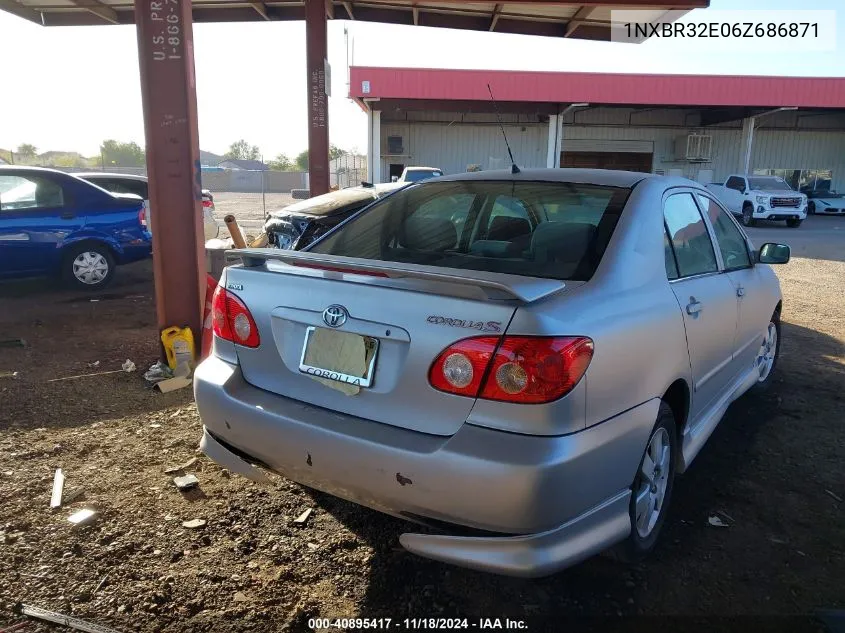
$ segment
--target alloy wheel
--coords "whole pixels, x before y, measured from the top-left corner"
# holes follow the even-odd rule
[[[756,358],[756,365],[759,373],[758,382],[764,382],[770,374],[774,365],[777,348],[777,329],[774,322],[770,322],[767,329],[766,334],[762,342]]]
[[[668,486],[671,463],[671,446],[667,430],[661,427],[656,429],[649,441],[642,463],[635,488],[636,527],[638,535],[642,538],[647,538],[655,528],[661,513],[664,503]]]

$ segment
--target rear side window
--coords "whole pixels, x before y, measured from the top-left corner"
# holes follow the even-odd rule
[[[588,280],[595,272],[629,195],[630,189],[570,183],[488,181],[432,182],[402,190],[374,205],[311,248],[314,252],[378,260],[559,279]]]
[[[733,189],[740,192],[744,191],[745,187],[745,182],[743,178],[737,177],[730,177],[727,181],[725,186],[728,188]]]
[[[62,187],[50,178],[36,175],[32,176],[0,175],[0,211],[33,210],[63,207],[65,195]]]
[[[718,271],[718,266],[712,242],[703,218],[691,194],[683,193],[667,197],[664,208],[664,218],[677,264],[679,277],[684,277]]]

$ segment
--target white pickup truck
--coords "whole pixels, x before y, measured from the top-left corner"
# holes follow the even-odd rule
[[[438,168],[419,166],[409,166],[404,169],[402,174],[398,179],[394,177],[393,182],[405,183],[416,182],[442,176],[443,174],[442,170]]]
[[[729,175],[724,184],[712,183],[706,185],[730,212],[740,217],[744,226],[753,226],[757,220],[785,220],[789,227],[799,227],[807,214],[807,198],[804,194],[794,191],[784,179],[773,176],[757,176]]]

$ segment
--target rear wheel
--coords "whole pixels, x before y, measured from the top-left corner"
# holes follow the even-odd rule
[[[816,209],[814,201],[810,201],[808,204],[808,213],[810,214],[814,214],[816,213]]]
[[[758,373],[757,383],[752,387],[756,391],[765,391],[772,382],[771,377],[776,366],[779,354],[781,335],[781,330],[779,316],[776,311],[772,316],[770,321],[766,329],[762,334],[761,341],[755,361],[755,366]]]
[[[628,562],[634,562],[643,558],[654,549],[667,512],[672,492],[676,465],[677,445],[676,425],[673,411],[666,402],[661,401],[655,426],[650,436],[632,487],[632,493],[629,509],[631,532],[627,539],[618,545],[614,552],[618,558]]]
[[[72,248],[63,259],[62,276],[68,284],[78,289],[95,290],[104,287],[112,280],[115,270],[115,260],[107,247],[101,244],[91,243],[83,243]]]
[[[753,217],[753,205],[748,204],[743,207],[742,216],[742,224],[747,227],[752,227],[755,225],[755,221]]]
[[[803,220],[799,219],[787,219],[786,222],[787,226],[791,228],[796,228],[800,226],[802,224]]]

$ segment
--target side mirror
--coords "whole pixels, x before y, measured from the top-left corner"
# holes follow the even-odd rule
[[[768,264],[785,264],[790,260],[791,250],[788,245],[775,243],[764,243],[760,249],[758,255],[758,262]]]
[[[392,176],[391,178],[391,182],[398,182],[398,176]]]

